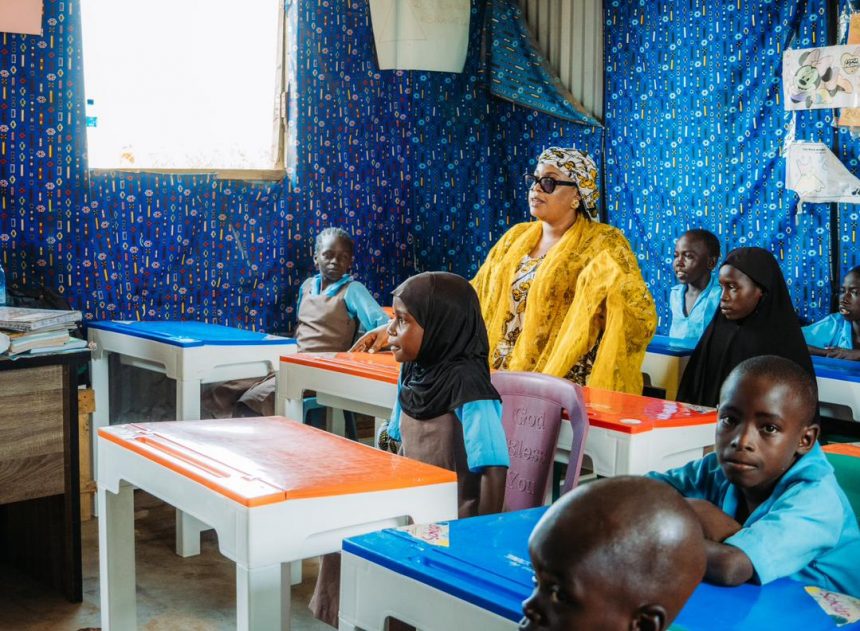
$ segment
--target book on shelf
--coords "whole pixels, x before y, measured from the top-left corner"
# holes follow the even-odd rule
[[[25,332],[42,330],[66,324],[74,324],[82,319],[81,312],[76,310],[60,310],[34,309],[18,307],[0,307],[0,329]]]
[[[70,337],[65,343],[52,346],[36,348],[31,349],[30,354],[32,355],[66,351],[82,349],[88,346],[87,340]]]
[[[17,354],[29,351],[34,349],[54,347],[65,344],[71,339],[66,329],[52,331],[31,333],[10,338],[9,354]]]

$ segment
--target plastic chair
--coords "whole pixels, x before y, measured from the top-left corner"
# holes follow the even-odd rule
[[[588,429],[588,421],[584,401],[580,387],[566,380],[538,373],[499,371],[492,374],[492,383],[502,397],[502,417],[511,463],[507,476],[504,506],[506,511],[519,510],[543,505],[550,482],[563,411],[567,410],[573,432],[568,469],[562,492],[567,492],[577,484],[583,456],[583,448]]]
[[[826,446],[823,449],[829,462],[833,466],[837,480],[845,493],[856,515],[860,521],[860,447],[854,445],[834,443]]]

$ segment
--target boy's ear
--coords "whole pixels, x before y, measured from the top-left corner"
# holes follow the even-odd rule
[[[804,428],[801,434],[796,451],[797,455],[804,455],[810,451],[816,442],[820,431],[820,425],[813,423]]]
[[[708,267],[709,271],[713,271],[716,268],[718,260],[718,257],[713,257],[713,256],[708,258]]]
[[[666,610],[660,605],[652,604],[642,606],[638,609],[632,622],[630,627],[631,631],[665,631],[667,624],[667,615]]]

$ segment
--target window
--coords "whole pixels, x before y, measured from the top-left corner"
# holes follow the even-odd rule
[[[89,168],[96,169],[204,170],[283,170],[284,123],[284,13],[282,0],[85,0],[81,1]]]

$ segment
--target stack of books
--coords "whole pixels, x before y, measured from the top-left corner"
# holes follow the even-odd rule
[[[82,318],[81,312],[77,311],[34,309],[15,307],[0,307],[0,354],[14,356],[26,353],[35,354],[55,352],[84,348],[88,343],[84,340],[70,336],[69,331],[77,328],[77,324]]]

